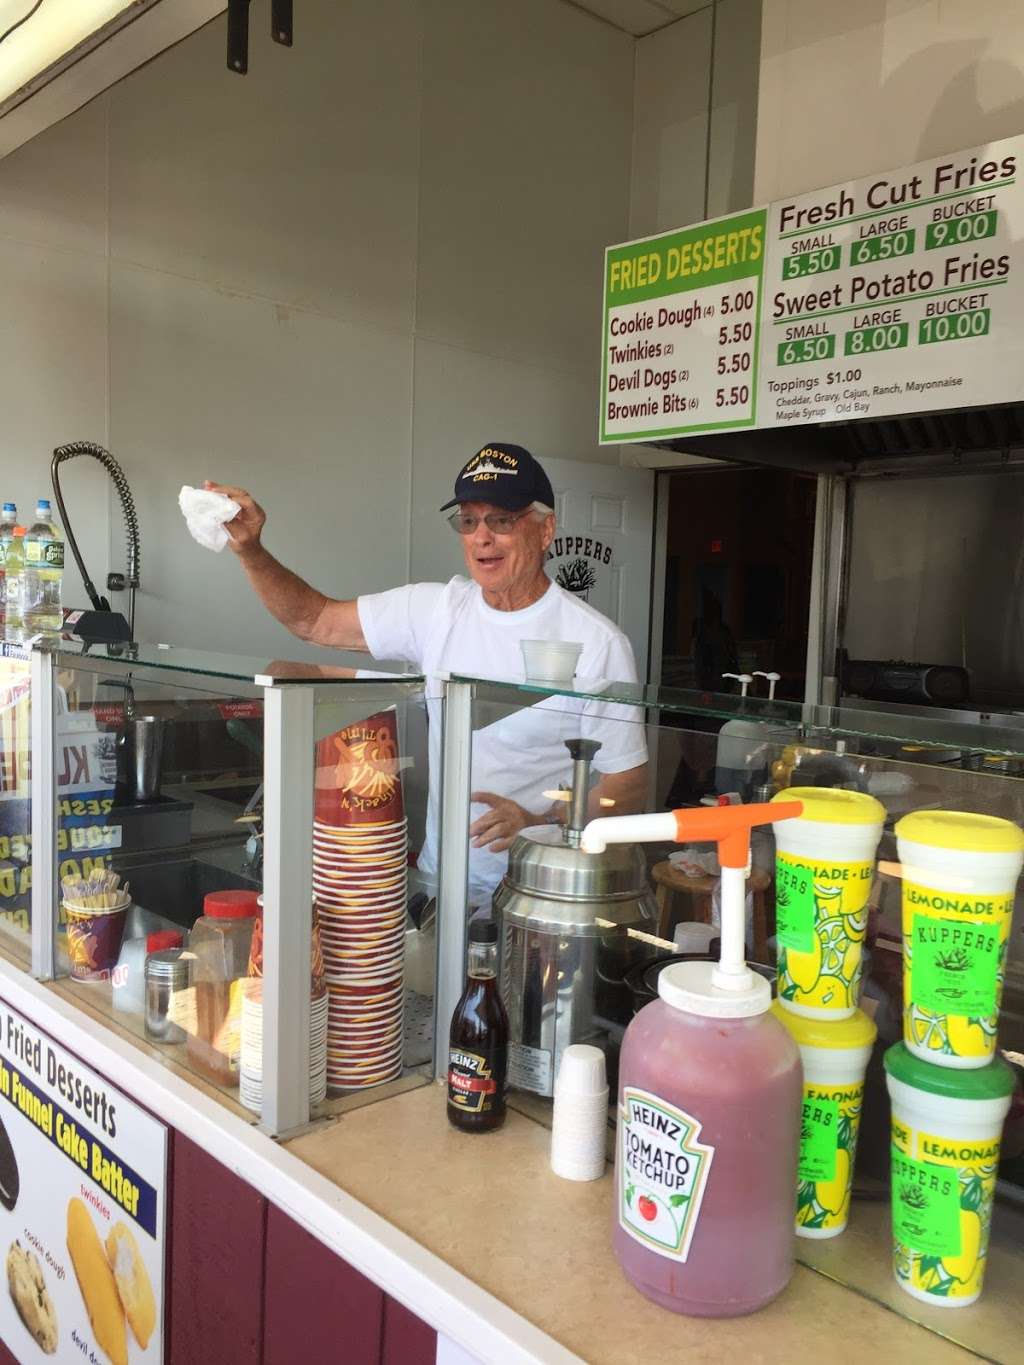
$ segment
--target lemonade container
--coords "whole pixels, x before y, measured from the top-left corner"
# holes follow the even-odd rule
[[[904,1042],[919,1057],[940,1066],[967,1069],[985,1067],[993,1058],[1016,885],[1024,859],[1024,835],[1014,822],[990,816],[957,812],[921,811],[902,818],[896,826],[898,852],[903,868],[902,916],[903,958]]]
[[[923,1062],[900,1042],[887,1050],[884,1061],[892,1110],[891,1141],[893,1266],[897,1283],[915,1299],[942,1307],[966,1307],[978,1298],[983,1284],[1002,1129],[1014,1086],[1013,1072],[1001,1058],[980,1069],[959,1071]]]
[[[796,1202],[796,1236],[812,1239],[827,1239],[843,1233],[848,1221],[852,1181],[862,1108],[865,1073],[877,1032],[874,1022],[859,1008],[850,1018],[828,1021],[805,1018],[782,1008],[777,1000],[771,1009],[799,1046],[803,1067],[803,1100]]]
[[[821,788],[789,788],[772,799],[802,801],[803,815],[773,824],[776,841],[776,897],[779,1000],[788,1011],[810,1018],[834,1020],[853,1016],[859,1002],[863,947],[868,917],[867,903],[874,872],[874,860],[885,817],[884,807],[871,796],[843,789]]]

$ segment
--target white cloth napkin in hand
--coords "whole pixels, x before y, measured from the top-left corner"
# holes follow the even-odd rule
[[[223,524],[230,521],[240,512],[240,505],[224,494],[184,485],[179,493],[179,505],[192,537],[203,547],[218,553],[222,551],[230,538]]]

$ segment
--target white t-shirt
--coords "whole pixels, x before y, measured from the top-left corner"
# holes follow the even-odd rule
[[[407,661],[426,675],[429,731],[429,795],[426,839],[418,865],[429,876],[437,871],[438,781],[441,767],[440,678],[451,672],[515,682],[525,679],[521,639],[546,639],[583,644],[576,671],[577,684],[638,681],[629,639],[606,617],[553,582],[539,600],[518,612],[497,611],[486,604],[478,584],[457,576],[447,583],[420,583],[358,598],[358,611],[366,644],[374,657]],[[601,741],[593,766],[600,772],[617,774],[647,762],[645,731],[635,708],[568,697],[550,697],[517,711],[480,702],[474,721],[472,790],[498,793],[538,815],[552,804],[542,793],[570,780],[573,766],[564,741],[581,736]],[[470,847],[469,882],[470,903],[486,904],[505,871],[508,854]],[[490,808],[474,802],[472,820]]]

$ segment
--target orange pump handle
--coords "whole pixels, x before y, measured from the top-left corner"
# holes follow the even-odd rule
[[[676,822],[675,841],[715,841],[718,845],[718,859],[723,867],[746,868],[749,856],[750,831],[752,827],[798,817],[803,814],[803,803],[799,801],[677,809],[672,812]]]

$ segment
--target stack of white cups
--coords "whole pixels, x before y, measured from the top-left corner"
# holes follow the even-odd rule
[[[566,1179],[585,1181],[601,1178],[605,1170],[609,1088],[607,1082],[604,1053],[597,1047],[574,1043],[564,1050],[555,1083],[551,1151],[551,1166],[554,1173]]]

